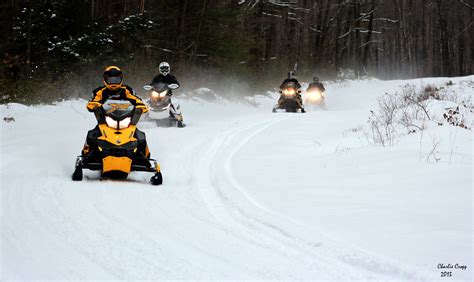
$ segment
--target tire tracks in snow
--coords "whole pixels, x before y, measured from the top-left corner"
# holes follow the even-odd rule
[[[288,119],[296,117],[296,115],[268,119],[255,123],[240,125],[226,130],[216,136],[199,164],[194,179],[198,179],[198,189],[207,206],[211,213],[225,230],[243,244],[249,244],[261,250],[278,264],[268,267],[272,262],[270,258],[266,266],[257,266],[264,269],[255,270],[265,278],[282,278],[301,279],[318,277],[318,279],[351,278],[363,279],[372,278],[391,278],[396,277],[406,279],[416,278],[418,274],[354,248],[342,245],[326,237],[322,234],[318,234],[318,240],[302,238],[300,234],[308,235],[304,227],[291,219],[268,209],[252,197],[238,182],[233,175],[232,160],[244,146],[264,131]],[[275,275],[274,268],[283,266],[287,269],[283,277]],[[376,268],[368,267],[375,264]]]

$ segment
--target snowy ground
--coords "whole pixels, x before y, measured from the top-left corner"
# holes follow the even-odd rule
[[[66,101],[53,106],[0,105],[1,117],[14,117],[14,122],[1,122],[0,164],[1,168],[1,258],[0,279],[313,279],[471,280],[473,264],[472,249],[473,232],[472,205],[472,131],[452,126],[432,126],[423,132],[397,138],[394,146],[383,147],[370,144],[358,128],[366,123],[370,110],[376,109],[377,97],[387,92],[394,92],[407,83],[444,85],[449,80],[440,78],[408,81],[387,81],[369,80],[327,84],[327,111],[312,111],[305,114],[272,114],[271,109],[277,97],[255,97],[256,106],[225,101],[208,102],[197,99],[182,100],[181,104],[188,127],[183,129],[154,127],[143,123],[152,154],[161,164],[165,181],[161,187],[153,187],[147,183],[150,175],[134,172],[127,181],[101,181],[96,172],[86,172],[84,182],[70,181],[76,155],[80,152],[87,130],[95,125],[95,118],[85,110],[85,101]],[[451,89],[464,97],[473,97],[474,76],[454,79]],[[438,139],[437,161],[429,157],[433,141]],[[467,269],[438,269],[439,264],[466,265]],[[441,278],[441,271],[452,271],[452,278]]]

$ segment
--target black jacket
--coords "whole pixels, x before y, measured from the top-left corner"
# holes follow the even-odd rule
[[[161,74],[158,75],[154,77],[152,82],[151,85],[158,83],[173,84],[177,84],[179,87],[179,83],[176,79],[174,75],[170,74],[169,74],[165,76]]]
[[[325,92],[325,88],[322,83],[316,82],[318,83],[312,82],[314,83],[310,83],[307,90],[309,90],[313,88],[315,88],[319,90],[321,92]]]
[[[288,78],[284,80],[280,86],[280,89],[283,89],[285,86],[285,84],[292,82],[295,84],[298,89],[302,87],[301,86],[297,79],[293,78]]]

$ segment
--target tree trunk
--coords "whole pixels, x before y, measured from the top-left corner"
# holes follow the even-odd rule
[[[369,19],[368,30],[368,31],[364,48],[363,61],[363,67],[365,75],[369,74],[368,73],[368,64],[369,54],[373,28],[373,21],[375,12],[376,0],[372,0],[371,3],[371,7],[370,9],[372,13],[371,14]]]
[[[449,44],[447,36],[447,24],[446,20],[443,16],[441,12],[448,8],[443,6],[441,3],[441,0],[437,0],[438,14],[439,18],[440,32],[441,47],[442,59],[442,71],[444,75],[451,76],[452,74],[450,59],[449,48]]]
[[[25,76],[28,80],[31,74],[31,55],[32,35],[32,10],[31,5],[29,0],[26,1],[28,11],[27,18],[27,30],[26,47],[26,51],[25,55],[26,59],[25,72]]]
[[[195,42],[194,46],[193,53],[196,54],[198,50],[198,43],[201,30],[203,21],[204,20],[204,16],[206,8],[207,0],[204,0],[203,3],[203,5],[200,14],[200,18],[196,34]]]

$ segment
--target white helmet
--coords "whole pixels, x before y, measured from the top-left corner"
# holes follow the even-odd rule
[[[170,73],[170,66],[168,62],[161,62],[159,65],[159,70],[161,74],[165,76]]]

